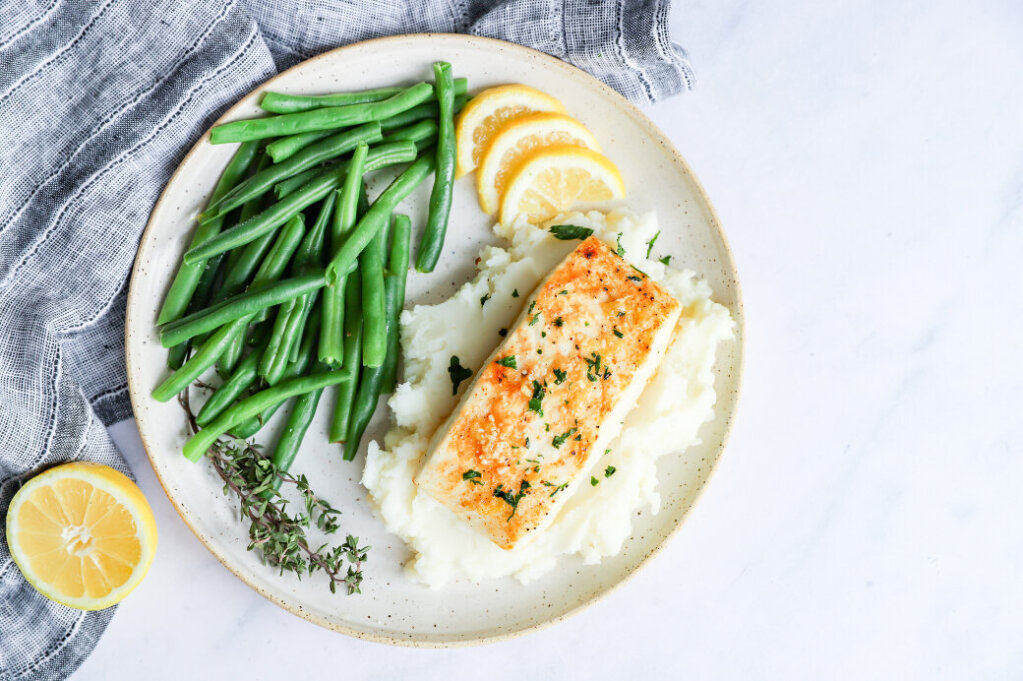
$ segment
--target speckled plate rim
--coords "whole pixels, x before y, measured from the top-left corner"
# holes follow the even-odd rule
[[[209,537],[205,536],[191,520],[187,509],[169,492],[145,435],[139,427],[141,442],[159,483],[186,526],[216,559],[240,580],[269,601],[297,616],[327,629],[359,639],[403,647],[426,648],[454,648],[501,642],[546,629],[575,615],[616,591],[661,551],[676,534],[712,479],[728,441],[733,426],[741,392],[745,353],[744,312],[741,288],[733,254],[715,209],[699,179],[667,136],[640,110],[616,91],[581,69],[540,51],[503,40],[463,34],[425,33],[388,36],[346,45],[310,58],[263,82],[241,98],[207,129],[183,158],[169,179],[153,208],[139,242],[140,247],[147,239],[170,186],[175,182],[190,158],[209,142],[210,129],[231,118],[243,101],[258,91],[267,89],[293,72],[312,62],[390,43],[397,45],[410,41],[427,41],[437,38],[462,40],[471,45],[498,44],[501,48],[522,52],[551,68],[561,70],[567,76],[584,82],[610,100],[656,141],[669,151],[674,164],[691,179],[698,195],[708,211],[711,222],[723,247],[725,259],[724,265],[734,285],[734,306],[730,311],[736,324],[735,355],[736,373],[732,409],[720,418],[725,419],[715,458],[707,477],[674,527],[619,581],[582,601],[574,607],[545,621],[506,633],[449,641],[418,639],[412,633],[408,638],[376,634],[341,625],[296,607],[258,585],[241,571],[234,569]],[[126,307],[125,334],[127,379],[133,411],[137,411],[137,400],[148,399],[148,393],[137,386],[132,366],[127,357],[128,340],[133,330],[132,314],[136,289],[133,284],[142,263],[137,256],[131,275]]]

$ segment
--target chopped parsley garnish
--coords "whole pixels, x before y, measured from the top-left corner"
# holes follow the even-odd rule
[[[506,520],[509,521],[515,514],[518,504],[530,488],[530,483],[526,480],[522,480],[519,490],[517,494],[513,494],[511,490],[503,490],[503,485],[499,484],[494,491],[494,496],[500,498],[512,507],[512,511]]]
[[[519,293],[517,289],[517,288],[513,290],[512,295],[513,298],[517,298],[519,297]]]
[[[462,474],[462,479],[470,482],[477,485],[482,485],[481,474],[480,472],[472,469],[468,469]]]
[[[534,300],[532,301],[531,301],[530,305],[527,310],[527,314],[532,314],[533,310],[534,310],[536,305],[536,301]]]
[[[557,485],[554,483],[549,482],[545,480],[542,485],[549,487],[554,487],[555,489],[550,493],[549,497],[553,498],[558,492],[562,491],[567,488],[568,484],[567,482]]]
[[[528,449],[530,446],[530,439],[527,437],[525,440],[524,447]]]
[[[558,316],[553,322],[556,327],[561,327],[564,325],[564,321],[562,317]]]
[[[509,355],[496,361],[496,365],[497,364],[513,369],[517,369],[517,363],[515,355]]]
[[[504,337],[507,335],[508,331],[506,328],[501,328],[498,332],[499,336]]]
[[[567,295],[568,292],[567,289],[562,289],[564,290],[559,291],[557,295]]]
[[[621,257],[624,257],[625,253],[625,249],[621,244],[621,240],[623,233],[619,232],[616,237],[616,254]]]
[[[451,356],[450,363],[448,370],[452,384],[452,395],[456,394],[461,383],[470,378],[473,374],[472,370],[461,366],[458,356]]]
[[[616,337],[620,338],[624,338],[624,334],[615,326],[614,328],[613,326],[613,333]]]
[[[590,358],[583,358],[587,365],[587,377],[591,382],[595,382],[600,378],[602,358],[600,354],[593,352]]]
[[[616,469],[614,466],[608,465],[605,470],[604,473],[604,477],[607,478],[611,477],[616,471]]]
[[[638,276],[634,275],[629,275],[627,278],[628,280],[636,282],[641,282],[642,278]]]
[[[558,369],[554,369],[555,380],[555,384],[558,385],[562,384],[566,380],[567,376],[567,372],[563,370]]]
[[[484,306],[487,301],[491,298],[491,294],[488,293],[486,294],[480,298],[480,303],[481,307]]]
[[[671,257],[673,256],[669,255],[667,255],[659,259],[662,264],[666,266],[670,265]]]
[[[591,486],[596,486],[599,482],[599,481],[596,477],[592,476],[591,477]]]
[[[561,240],[585,239],[593,234],[593,229],[569,224],[563,225],[554,225],[549,230],[556,239]]]
[[[626,312],[627,311],[622,310],[619,310],[616,314],[617,317],[621,317],[625,316]]]
[[[559,448],[570,437],[577,432],[578,428],[574,427],[564,433],[560,435],[556,436],[552,439],[552,443],[555,448]]]
[[[536,324],[539,319],[540,315],[539,311],[532,316],[528,326],[532,326]]]
[[[528,408],[542,417],[544,414],[542,408],[542,401],[545,395],[545,387],[535,380],[532,381],[533,388],[533,392],[528,404]]]
[[[660,230],[647,242],[647,247],[646,258],[650,258],[651,253],[655,243],[660,235]]]

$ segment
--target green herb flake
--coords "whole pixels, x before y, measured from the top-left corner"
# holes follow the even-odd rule
[[[557,295],[567,295],[568,293],[567,289],[562,289],[564,290],[559,291]]]
[[[672,256],[670,255],[666,255],[658,260],[664,265],[669,267],[670,263]]]
[[[545,387],[535,380],[532,381],[533,391],[532,396],[528,404],[528,408],[536,413],[540,416],[544,416],[542,408],[542,401],[545,395]]]
[[[496,365],[497,364],[513,369],[517,369],[517,363],[515,355],[508,355],[496,361]]]
[[[541,313],[537,312],[532,317],[529,323],[529,327],[534,325],[538,322]]]
[[[491,294],[488,293],[486,294],[480,298],[480,304],[482,308],[491,297]]]
[[[558,385],[562,384],[567,378],[567,372],[563,370],[559,369],[554,369],[555,380],[555,384]]]
[[[593,234],[593,229],[569,224],[555,225],[551,227],[549,231],[556,239],[561,240],[585,239]]]
[[[616,237],[616,254],[621,257],[624,257],[625,253],[625,249],[621,244],[621,239],[623,235],[620,231]]]
[[[609,465],[605,468],[604,477],[607,478],[611,477],[616,471],[616,467]]]
[[[512,294],[511,294],[513,298],[518,298],[520,295],[517,288],[513,290]]]
[[[556,436],[552,439],[552,443],[555,448],[561,448],[559,447],[574,434],[576,433],[578,429],[575,426],[564,433],[560,435]]]
[[[556,488],[548,495],[551,499],[558,493],[563,490],[567,488],[568,484],[567,482],[559,484],[552,483],[545,480],[542,484],[547,487],[552,487]]]
[[[636,282],[641,282],[642,278],[638,276],[634,275],[631,275],[627,277],[628,280]]]
[[[563,318],[559,316],[553,322],[556,327],[563,327],[564,323],[564,322]]]
[[[596,486],[598,483],[599,485],[599,481],[596,477],[592,476],[591,475],[591,486]]]
[[[505,521],[509,521],[515,514],[518,504],[530,488],[530,483],[526,480],[522,480],[517,494],[513,494],[511,490],[503,490],[503,485],[499,484],[494,491],[494,496],[500,498],[513,508],[511,513]]]
[[[481,474],[480,472],[472,469],[468,469],[462,474],[462,479],[476,485],[482,485]]]
[[[620,338],[624,338],[624,334],[615,326],[614,328],[613,326],[613,333],[616,337]]]
[[[458,356],[452,356],[450,360],[450,364],[448,368],[450,379],[452,383],[452,395],[456,395],[459,387],[462,382],[470,378],[473,374],[472,370],[461,366]]]
[[[587,365],[587,378],[592,382],[597,381],[601,373],[601,364],[602,360],[601,355],[593,351],[590,358],[583,358]]]
[[[653,248],[655,243],[660,235],[659,229],[656,234],[647,242],[646,258],[649,259]]]

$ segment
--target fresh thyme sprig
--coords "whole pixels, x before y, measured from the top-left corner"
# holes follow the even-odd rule
[[[240,516],[249,521],[249,550],[258,550],[263,563],[279,568],[281,574],[290,572],[300,577],[321,570],[328,576],[330,592],[336,593],[338,586],[343,586],[348,594],[361,593],[362,569],[370,547],[359,547],[358,538],[349,534],[343,543],[332,546],[326,543],[314,549],[308,542],[306,531],[313,523],[326,534],[334,534],[339,528],[338,517],[340,512],[314,493],[304,475],[293,475],[276,467],[254,444],[244,440],[224,436],[216,441],[206,454],[223,483],[225,494],[234,493],[238,500]],[[305,512],[293,516],[286,512],[287,501],[277,489],[283,484],[294,484],[301,497]],[[179,398],[193,433],[199,429],[189,403],[188,389]]]

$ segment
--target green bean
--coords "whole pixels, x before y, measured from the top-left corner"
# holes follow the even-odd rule
[[[217,328],[216,332],[206,340],[202,344],[181,368],[175,371],[153,391],[153,397],[158,401],[166,401],[184,389],[207,369],[213,365],[237,336],[242,335],[258,310],[253,310],[246,314],[230,320]],[[262,264],[253,283],[254,288],[261,289],[271,285],[283,272],[301,240],[304,229],[301,215],[292,219],[281,233],[273,247]]]
[[[310,273],[296,276],[276,282],[260,289],[253,289],[229,298],[221,304],[215,305],[183,318],[161,329],[161,343],[166,347],[170,347],[202,333],[208,332],[234,320],[251,314],[254,316],[261,311],[323,287],[328,283],[326,270],[317,270]]]
[[[218,373],[222,376],[228,376],[234,371],[244,352],[247,325],[240,332],[236,333],[218,358],[216,363]]]
[[[183,454],[190,461],[198,461],[219,437],[238,424],[258,414],[270,406],[284,401],[292,397],[337,384],[346,380],[341,371],[329,371],[324,373],[288,378],[275,386],[261,391],[238,402],[219,416],[204,429],[195,434],[184,446]]]
[[[388,131],[424,119],[437,119],[439,112],[438,102],[432,101],[419,105],[385,120],[380,121],[383,130]],[[456,112],[460,111],[468,100],[465,96],[460,96],[455,99],[454,106]]]
[[[284,302],[277,308],[277,312],[268,343],[261,354],[258,366],[257,373],[268,385],[275,385],[286,364],[282,359],[281,345],[286,334],[293,315],[298,315],[301,302],[301,297]]]
[[[277,139],[266,147],[267,152],[275,162],[284,161],[305,147],[330,135],[333,131],[319,131],[315,132],[303,133]],[[439,109],[434,102],[422,104],[381,122],[382,127],[387,130],[392,130],[420,120],[436,118]],[[455,112],[460,111],[468,99],[464,96],[458,96],[455,100]]]
[[[364,367],[353,403],[345,441],[344,460],[351,461],[356,455],[360,447],[362,437],[376,409],[380,397],[385,370],[381,367]]]
[[[414,123],[408,125],[394,130],[382,138],[382,142],[389,142],[406,140],[417,143],[435,138],[438,130],[437,123],[433,120],[428,119]]]
[[[351,411],[361,371],[362,336],[361,279],[355,272],[350,277],[345,291],[344,352],[340,370],[350,379],[338,386],[334,412],[329,432],[330,442],[345,442],[350,420]]]
[[[274,192],[277,199],[280,200],[319,176],[324,175],[340,167],[340,162],[334,162],[318,167],[309,169],[302,172],[275,185]]]
[[[295,308],[288,317],[281,341],[277,351],[262,374],[271,386],[279,380],[289,361],[295,361],[306,329],[309,316],[319,297],[318,292],[312,292],[299,298]],[[327,228],[334,213],[335,195],[331,194],[324,201],[313,228],[307,233],[294,258],[294,271],[304,272],[322,265]]]
[[[282,379],[291,378],[305,374],[314,360],[316,335],[319,325],[319,313],[318,308],[313,310],[308,322],[309,334],[303,341],[297,359],[286,368]],[[257,415],[249,418],[235,426],[230,431],[233,436],[243,439],[250,437],[260,430],[273,416],[280,407],[280,402],[267,408]]]
[[[185,253],[184,258],[186,262],[199,262],[218,254],[249,243],[272,231],[313,203],[322,199],[341,183],[343,173],[334,172],[320,176],[250,219],[224,231],[195,248]]]
[[[235,335],[241,333],[248,324],[248,318],[241,318],[224,325],[202,343],[193,355],[186,361],[182,367],[175,371],[160,384],[152,393],[152,397],[158,402],[166,402],[186,388],[205,371],[213,365],[233,339]]]
[[[417,250],[416,269],[421,272],[432,272],[436,266],[442,251],[451,208],[456,156],[453,111],[453,89],[450,64],[445,62],[437,62],[433,65],[435,76],[438,101],[440,110],[436,151],[436,164],[434,182],[429,203],[428,219]]]
[[[348,235],[341,247],[335,251],[333,258],[327,267],[326,277],[333,280],[352,269],[358,256],[366,247],[376,234],[389,222],[391,214],[399,203],[411,193],[433,169],[434,159],[431,154],[422,154],[384,190]]]
[[[380,101],[394,95],[401,91],[402,87],[385,87],[374,89],[315,96],[290,95],[273,92],[265,93],[260,104],[262,109],[275,113],[293,113],[327,107],[340,106],[368,102]],[[463,94],[467,91],[467,78],[457,78],[454,83],[456,93]]]
[[[283,162],[306,147],[335,133],[335,130],[322,130],[281,137],[267,145],[266,149],[267,153],[277,163]]]
[[[172,370],[179,369],[185,361],[189,348],[189,343],[185,342],[171,347],[168,352],[167,366]]]
[[[372,172],[391,165],[413,161],[416,157],[418,152],[416,143],[408,140],[400,140],[371,147],[367,155],[365,173]],[[275,188],[275,193],[279,199],[289,196],[303,184],[308,182],[308,178],[304,179],[302,183],[294,182],[295,177],[278,184]],[[346,173],[350,162],[348,159],[325,165],[311,177],[337,172]]]
[[[400,351],[399,334],[399,320],[404,304],[409,255],[411,228],[411,220],[407,215],[395,214],[392,225],[393,234],[388,261],[388,270],[385,280],[385,290],[388,307],[387,311],[388,317],[387,336],[388,348],[384,364],[384,374],[382,386],[382,393],[393,393],[396,380],[398,356]]]
[[[386,326],[386,313],[383,266],[386,243],[386,237],[384,229],[379,229],[359,257],[359,270],[362,282],[363,329],[363,345],[362,364],[367,367],[381,367],[385,357],[387,347]]]
[[[244,222],[260,212],[265,207],[266,197],[259,197],[261,198],[251,200],[243,205],[239,213],[237,222]],[[236,266],[245,249],[236,249],[228,252],[225,268],[225,281],[228,275]],[[264,154],[256,168],[256,172],[260,172],[270,165],[271,161],[268,155]],[[214,301],[225,297],[222,292],[217,292],[216,296],[210,299]],[[257,263],[262,256],[256,259]]]
[[[252,176],[216,201],[199,217],[201,222],[213,220],[245,202],[271,190],[273,185],[298,173],[353,150],[359,143],[371,143],[379,141],[382,137],[379,123],[371,122],[359,127],[334,134],[310,146],[285,162],[276,164]]]
[[[335,129],[389,118],[423,102],[432,96],[434,88],[428,83],[419,83],[381,101],[318,109],[297,113],[231,122],[212,128],[210,136],[211,143],[216,144],[263,139],[319,130]]]
[[[201,264],[190,264],[183,263],[179,268],[165,298],[157,319],[158,325],[178,318],[183,315],[205,269]],[[250,142],[241,145],[223,172],[211,196],[210,203],[215,202],[230,191],[235,185],[239,183],[260,150],[257,142]],[[190,248],[200,245],[220,232],[223,226],[223,220],[203,224],[197,227],[191,241]]]
[[[193,335],[207,332],[237,318],[257,313],[265,308],[291,298],[286,297],[276,302],[269,302],[257,308],[255,303],[262,303],[265,297],[262,292],[271,284],[275,286],[281,282],[276,282],[299,245],[305,230],[303,216],[299,214],[290,219],[283,229],[279,232],[272,246],[261,262],[248,291],[236,295],[163,326],[161,330],[161,338],[166,331],[172,337],[183,327],[189,328],[195,326],[199,328]],[[239,307],[249,307],[239,314]],[[282,294],[278,290],[277,297]]]
[[[288,471],[298,452],[303,439],[314,418],[324,388],[320,388],[298,396],[289,415],[284,429],[279,438],[271,457],[272,462],[280,471]],[[325,365],[318,365],[314,370],[313,375],[325,373],[328,369]],[[279,486],[280,478],[275,479],[275,487]]]
[[[205,426],[226,409],[256,381],[257,374],[256,370],[260,354],[257,350],[243,358],[232,374],[207,400],[196,416],[197,425]]]
[[[323,319],[319,341],[319,360],[332,367],[339,367],[343,358],[344,302],[345,279],[339,278],[337,282],[324,289],[322,308]],[[360,145],[354,153],[342,188],[339,192],[339,205],[332,225],[331,238],[331,249],[339,248],[345,235],[356,223],[360,189],[363,187],[363,178],[368,149],[365,145]]]

